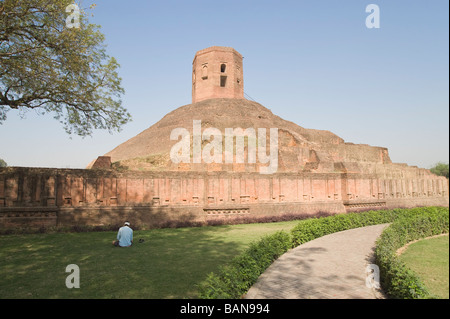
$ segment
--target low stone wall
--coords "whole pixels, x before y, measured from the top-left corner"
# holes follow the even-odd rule
[[[315,214],[319,212],[344,213],[348,211],[403,207],[428,206],[448,206],[448,179],[429,174],[410,175],[403,179],[371,174],[329,173],[284,173],[269,175],[254,173],[208,172],[120,172],[112,170],[95,170],[10,167],[0,169],[0,228],[27,226],[76,225],[100,225],[119,224],[128,219],[135,224],[158,225],[168,220],[191,221],[203,221],[220,218],[233,218],[241,216],[271,216],[279,214]]]

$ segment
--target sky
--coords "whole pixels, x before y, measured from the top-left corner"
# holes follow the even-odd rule
[[[436,162],[449,162],[449,2],[445,0],[366,0],[293,0],[230,0],[226,1],[206,0],[133,0],[83,0],[81,4],[91,16],[88,21],[101,26],[109,56],[115,57],[121,66],[119,72],[125,92],[122,105],[131,113],[133,121],[124,126],[121,132],[112,134],[98,130],[90,137],[71,136],[66,134],[61,124],[49,114],[43,116],[31,111],[24,114],[8,111],[8,118],[0,127],[0,157],[11,166],[84,168],[92,161],[156,123],[166,114],[181,106],[191,103],[192,61],[197,51],[212,46],[228,46],[234,48],[244,56],[244,91],[247,96],[271,110],[274,114],[307,128],[331,131],[348,142],[387,147],[392,162],[431,168]],[[379,5],[380,28],[367,28],[366,19],[371,13],[365,10],[369,4]],[[93,2],[97,6],[88,9]]]

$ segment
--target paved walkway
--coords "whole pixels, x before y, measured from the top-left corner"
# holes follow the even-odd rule
[[[247,299],[379,299],[385,298],[382,292],[378,289],[366,287],[366,280],[367,276],[366,269],[367,265],[373,263],[375,242],[388,224],[383,224],[344,231],[324,236],[296,247],[279,258],[261,275],[256,283],[248,292],[246,296]]]

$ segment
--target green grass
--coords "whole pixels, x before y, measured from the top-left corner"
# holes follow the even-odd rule
[[[440,298],[449,299],[449,235],[421,240],[410,245],[400,257],[403,262],[420,277],[423,282],[430,293]]]
[[[289,231],[298,221],[272,223],[208,227],[168,229],[159,229],[134,232],[134,245],[129,248],[114,248],[111,243],[117,232],[63,233],[16,235],[0,236],[0,299],[11,298],[144,298],[155,299],[178,298],[197,298],[196,285],[206,278],[207,274],[218,270],[219,266],[224,264],[243,251],[252,242],[267,234],[280,230]],[[65,284],[66,277],[70,274],[64,271],[69,264],[77,264],[80,269],[80,289],[68,289]],[[144,243],[136,243],[140,238],[145,239]]]

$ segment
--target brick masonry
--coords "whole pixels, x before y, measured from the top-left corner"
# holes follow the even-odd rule
[[[248,216],[269,216],[294,213],[313,214],[320,212],[341,213],[352,211],[387,208],[439,205],[449,206],[448,179],[431,174],[429,170],[391,162],[387,148],[349,143],[329,131],[306,129],[282,119],[260,104],[244,99],[243,80],[243,58],[234,48],[214,46],[197,52],[193,60],[192,104],[183,106],[169,113],[157,123],[89,164],[89,169],[66,169],[14,167],[0,168],[0,228],[23,226],[74,225],[98,225],[119,224],[127,219],[134,224],[157,225],[169,220],[191,221]],[[193,122],[200,119],[204,128],[216,128],[223,134],[227,128],[278,128],[278,173],[271,175],[259,175],[261,163],[251,163],[248,159],[241,163],[216,163],[174,163],[169,155],[176,141],[169,138],[173,129],[184,128],[193,135]]]
[[[244,98],[243,79],[243,59],[240,53],[232,48],[215,46],[198,51],[195,56],[193,62],[192,85],[192,104],[204,100],[214,98]]]
[[[383,178],[374,174],[328,173],[284,173],[269,175],[254,173],[216,172],[119,172],[112,170],[84,169],[65,169],[11,167],[0,169],[0,227],[67,225],[105,225],[122,223],[126,218],[134,223],[152,226],[167,220],[193,221],[244,216],[270,216],[279,214],[298,213],[314,214],[320,212],[344,213],[355,210],[436,205],[448,207],[448,179],[430,174],[409,178]]]

